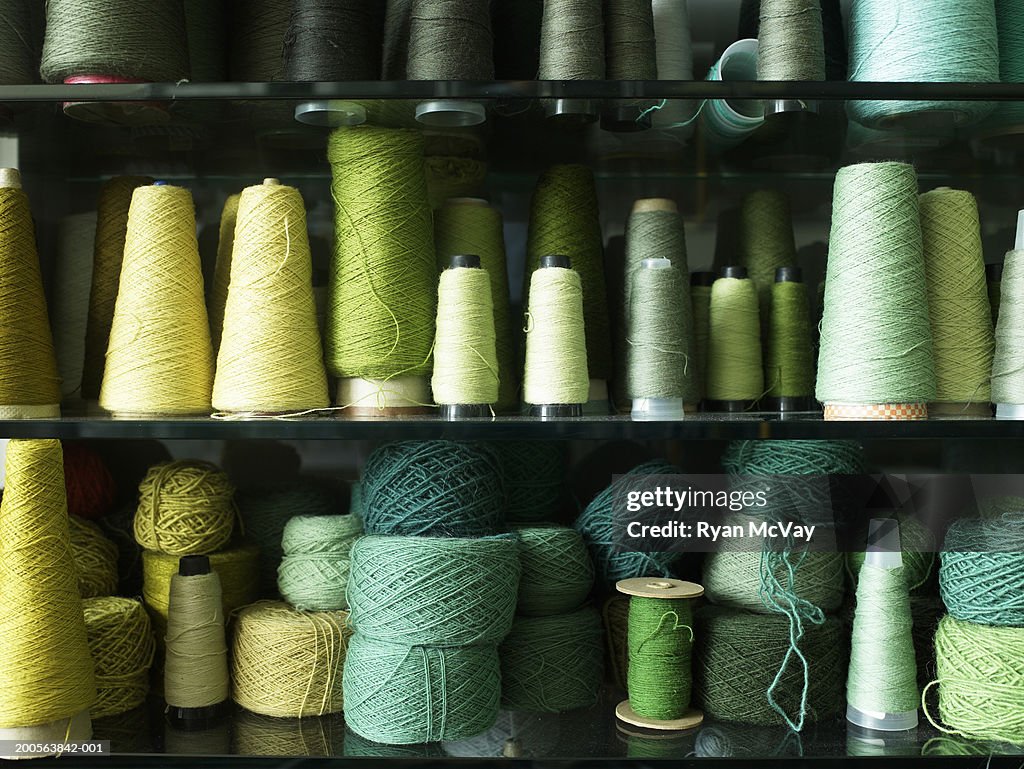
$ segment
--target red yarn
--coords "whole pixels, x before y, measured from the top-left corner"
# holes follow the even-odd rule
[[[99,454],[80,443],[63,442],[64,469],[68,509],[69,513],[88,519],[98,519],[111,509],[116,495],[116,487],[112,476]]]

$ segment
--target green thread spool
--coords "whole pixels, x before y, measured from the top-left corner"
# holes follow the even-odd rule
[[[462,443],[449,441],[407,441],[387,444],[373,451],[364,466],[362,485],[363,521],[367,534],[442,537],[481,537],[496,534],[503,529],[504,494],[500,462],[485,444]]]
[[[987,264],[985,267],[987,286],[987,292],[991,310],[991,316],[993,328],[997,327],[1000,306],[1002,273],[1004,265],[1000,264]]]
[[[888,731],[904,731],[916,728],[918,722],[917,711],[920,695],[917,685],[917,669],[912,629],[912,618],[907,579],[903,572],[899,528],[895,519],[875,519],[869,522],[868,552],[859,576],[847,685],[847,720],[861,728]]]
[[[785,712],[805,711],[807,722],[826,721],[840,713],[843,705],[843,685],[845,681],[847,649],[842,624],[834,618],[826,618],[822,625],[807,628],[800,650],[807,662],[807,669],[791,666],[783,668],[784,660],[791,652],[791,630],[788,618],[780,615],[760,615],[718,607],[706,607],[696,612],[696,638],[694,660],[694,701],[710,719],[763,726],[786,724],[785,718],[769,703],[768,690],[774,686],[774,699]]]
[[[926,404],[935,399],[936,387],[932,352],[916,173],[912,166],[899,163],[869,163],[843,167],[837,174],[834,192],[832,222],[817,373],[816,398],[825,405],[825,419],[914,419],[927,417]]]
[[[566,443],[559,441],[500,441],[490,444],[500,463],[507,501],[505,517],[508,524],[533,524],[551,520],[557,515],[562,501],[566,461]]]
[[[692,683],[691,660],[694,636],[691,600],[703,595],[703,588],[698,584],[678,580],[641,577],[619,581],[616,586],[618,591],[630,596],[628,627],[628,651],[629,663],[627,679],[629,698],[617,705],[616,714],[619,719],[635,726],[669,731],[693,729],[702,723],[704,714],[690,707]]]
[[[600,616],[596,610],[588,606],[569,613],[540,617],[521,617],[516,619],[499,649],[501,661],[501,687],[502,707],[516,711],[558,713],[595,705],[598,701],[603,669],[603,648]]]
[[[340,379],[336,402],[355,416],[406,413],[429,402],[426,379],[431,367],[431,350],[435,336],[436,272],[431,211],[427,196],[423,159],[423,139],[417,131],[360,126],[339,128],[330,135],[327,154],[332,167],[332,189],[336,210],[336,229],[326,328],[326,361],[331,373]]]
[[[977,204],[972,194],[966,191],[938,188],[920,196],[920,212],[936,385],[935,403],[929,407],[933,414],[991,416],[990,382],[994,344],[991,307],[988,301],[980,227]]]
[[[350,569],[350,552],[355,541],[362,533],[362,520],[350,515],[299,515],[291,518],[284,528],[281,543],[283,555],[278,571],[278,589],[284,599],[301,611],[335,611],[347,608],[346,591]]]
[[[363,737],[383,744],[406,745],[467,738],[492,728],[498,714],[501,684],[499,657],[495,645],[452,647],[408,646],[377,641],[356,633],[349,644],[344,673],[345,716],[348,727]]]
[[[606,401],[608,397],[605,384],[612,372],[610,328],[603,265],[603,246],[596,189],[593,173],[588,167],[577,165],[556,165],[547,170],[538,181],[531,204],[525,275],[524,296],[530,297],[532,311],[532,284],[543,257],[553,254],[566,255],[580,279],[585,325],[586,360],[591,382],[591,401]]]
[[[706,374],[708,366],[708,352],[710,328],[710,307],[712,288],[715,278],[715,273],[708,271],[698,271],[691,274],[690,279],[690,292],[693,317],[693,329],[695,372],[699,389],[699,398],[703,400],[706,390]]]
[[[772,285],[770,295],[771,311],[768,317],[767,344],[765,359],[765,384],[769,397],[766,401],[767,408],[780,411],[806,411],[812,407],[814,384],[814,366],[811,333],[810,311],[807,293],[800,269],[795,267],[782,267],[776,270],[776,282]]]
[[[352,626],[360,637],[382,642],[407,645],[462,646],[473,644],[498,644],[512,625],[521,568],[516,537],[508,535],[494,537],[452,538],[365,536],[352,546],[348,590]]]
[[[493,413],[492,406],[499,398],[499,375],[490,278],[482,268],[480,257],[476,255],[458,255],[452,257],[450,267],[442,272],[439,279],[432,387],[435,401],[440,405],[440,417],[448,420],[488,416]]]
[[[448,267],[452,256],[463,254],[477,254],[490,280],[498,368],[499,392],[495,408],[499,412],[513,411],[517,406],[518,377],[512,320],[509,308],[509,285],[502,216],[498,209],[477,198],[450,198],[434,213],[435,247],[439,271]]]
[[[1004,741],[1018,746],[1024,743],[1024,628],[994,627],[962,621],[947,615],[940,623],[935,636],[936,664],[936,679],[924,691],[935,685],[939,686],[939,714],[942,724],[937,723],[926,709],[925,714],[932,725],[944,732],[971,738]]]
[[[580,275],[571,268],[568,256],[545,256],[530,282],[529,291],[529,307],[525,321],[526,347],[523,384],[523,399],[530,407],[531,415],[544,417],[581,416],[582,408],[592,390],[591,381],[588,377],[588,359],[582,284]]]
[[[581,535],[573,529],[557,526],[514,527],[514,533],[518,535],[518,552],[521,565],[517,609],[518,614],[524,616],[549,616],[574,611],[586,601],[594,581],[594,568]]]
[[[712,287],[709,315],[709,332],[706,383],[706,398],[712,402],[712,410],[741,411],[751,409],[764,390],[764,379],[757,289],[744,267],[725,267]]]
[[[791,208],[788,197],[780,191],[765,189],[755,191],[745,196],[740,210],[739,221],[739,238],[740,264],[746,268],[757,289],[761,314],[765,322],[769,317],[771,293],[778,268],[797,264]]]

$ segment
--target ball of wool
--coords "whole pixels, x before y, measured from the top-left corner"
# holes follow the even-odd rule
[[[118,550],[116,545],[104,535],[101,529],[93,522],[69,515],[72,554],[78,574],[78,586],[82,598],[90,598],[100,596],[109,596],[117,592],[118,582]]]
[[[368,638],[357,632],[350,643],[344,672],[345,714],[347,727],[366,738],[382,744],[413,744],[462,739],[485,731],[495,724],[499,708],[501,683],[497,646],[488,644],[448,647],[415,646],[385,643]]]
[[[115,597],[97,597],[83,600],[83,609],[90,652],[95,666],[97,700],[90,710],[90,716],[97,718],[123,713],[143,704],[149,691],[149,672],[154,656],[156,646],[149,617],[141,602],[134,599]]]
[[[281,545],[284,555],[278,568],[278,587],[283,598],[299,610],[326,611],[347,608],[346,592],[350,567],[350,551],[353,543],[362,532],[361,520],[351,515],[302,516],[292,517],[284,528]]]
[[[364,525],[367,533],[407,536],[452,537],[486,536],[500,532],[504,525],[505,498],[499,463],[493,452],[483,445],[448,441],[409,441],[384,445],[373,452],[365,465],[362,484]]]
[[[589,606],[570,613],[543,617],[518,617],[500,648],[502,681],[502,704],[504,708],[537,712],[560,712],[594,705],[598,700],[603,668],[602,622],[597,611]]]
[[[762,600],[762,571],[765,567],[762,551],[724,550],[709,553],[704,561],[703,580],[706,596],[714,603],[760,613],[773,611]],[[844,554],[831,552],[809,552],[791,555],[790,564],[799,564],[791,573],[781,561],[774,565],[774,577],[780,585],[789,586],[793,595],[816,606],[824,611],[835,611],[842,603],[845,595]]]
[[[64,441],[62,445],[68,510],[70,514],[89,519],[98,519],[111,509],[116,498],[117,490],[113,477],[100,455],[84,444]]]
[[[540,616],[566,613],[578,608],[585,602],[593,585],[594,573],[593,565],[582,537],[577,531],[565,527],[547,526],[543,527],[516,527],[514,531],[518,536],[519,557],[522,568],[519,586],[518,613],[525,616]]]
[[[158,464],[150,469],[139,485],[139,500],[134,521],[135,538],[143,548],[173,555],[208,554],[216,552],[228,543],[232,535],[236,511],[233,499],[234,489],[226,474],[211,463],[185,460]]]
[[[670,576],[671,565],[678,559],[678,553],[664,552],[640,552],[618,551],[616,547],[613,508],[616,493],[642,476],[657,475],[674,475],[680,472],[678,468],[662,460],[653,460],[635,467],[596,496],[575,521],[574,527],[584,538],[590,551],[600,583],[611,589],[618,580],[643,576]]]
[[[564,484],[566,449],[563,441],[499,441],[491,444],[500,461],[507,497],[506,520],[510,523],[529,523],[550,520],[559,512]]]
[[[940,594],[951,615],[957,619],[983,625],[1024,627],[1024,559],[1024,513],[1005,513],[998,518],[957,520],[948,529],[943,547],[939,574]]]
[[[722,456],[722,464],[727,473],[743,475],[813,475],[858,474],[864,472],[866,466],[862,447],[854,441],[802,440],[745,440],[731,442]]]
[[[444,538],[367,536],[358,540],[352,548],[348,595],[353,626],[357,633],[376,640],[413,645],[418,644],[448,646],[499,642],[508,632],[513,620],[520,570],[516,539],[509,535],[484,538]]]

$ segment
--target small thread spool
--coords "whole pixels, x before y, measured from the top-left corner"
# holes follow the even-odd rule
[[[0,169],[0,217],[8,223],[0,237],[0,270],[6,277],[0,290],[0,305],[4,312],[0,326],[0,417],[10,419],[37,418],[51,418],[60,416],[60,382],[48,318],[31,212],[28,197],[21,188],[21,178],[18,169]]]
[[[709,315],[708,356],[706,382],[707,409],[714,411],[741,412],[752,409],[764,390],[760,327],[757,292],[754,282],[749,278],[745,267],[727,266],[722,269],[721,276],[712,287]]]
[[[934,400],[936,389],[928,311],[926,278],[921,233],[917,176],[912,166],[899,163],[868,163],[843,167],[836,176],[832,221],[815,396],[825,405],[825,420],[902,420],[927,418],[927,403]]]
[[[490,1],[486,0],[412,0],[410,16],[408,51],[406,73],[408,80],[492,80],[494,75],[493,39],[491,31]],[[481,103],[463,100],[433,100],[417,104],[415,115],[418,121],[431,127],[460,127],[477,125],[486,121],[486,110]]]
[[[991,308],[992,326],[997,327],[1001,294],[1001,284],[1003,268],[1003,263],[996,263],[994,264],[986,264],[985,268],[987,287],[987,292]]]
[[[104,535],[101,529],[93,522],[69,515],[69,525],[71,536],[71,547],[77,573],[79,591],[83,599],[111,595],[117,592],[118,582],[118,551],[116,545]]]
[[[632,419],[639,421],[677,420],[684,418],[684,403],[687,392],[685,373],[689,362],[688,331],[684,304],[680,299],[686,295],[679,273],[668,258],[643,259],[633,278],[630,294],[630,319],[627,355],[627,390],[632,402]]]
[[[529,288],[529,310],[526,316],[526,347],[523,397],[529,408],[530,415],[545,418],[581,417],[590,389],[590,382],[587,376],[587,355],[581,282],[578,274],[573,270],[568,256],[552,255],[541,258],[541,266],[532,276]]]
[[[126,232],[131,201],[135,188],[150,184],[154,181],[147,177],[118,176],[108,180],[101,185],[97,205],[97,223],[93,253],[93,262],[82,377],[82,399],[95,402],[99,397],[123,260]]]
[[[164,696],[168,706],[168,718],[179,727],[194,731],[209,728],[224,714],[229,692],[227,649],[220,578],[205,555],[191,555],[180,558],[178,572],[171,577],[168,604],[164,677]]]
[[[97,688],[97,701],[90,709],[90,715],[97,719],[128,712],[143,704],[149,691],[149,672],[155,653],[155,646],[150,619],[141,602],[135,599],[115,597],[86,598],[82,603],[91,656],[94,664]]]
[[[628,636],[629,657],[628,680],[629,699],[620,702],[616,709],[616,716],[626,723],[641,727],[665,731],[682,731],[698,727],[703,722],[703,713],[690,707],[692,645],[694,640],[691,601],[703,595],[703,588],[697,584],[674,579],[661,579],[642,577],[617,581],[616,590],[630,597]],[[668,685],[657,692],[655,680]]]
[[[300,612],[280,602],[260,602],[245,607],[236,615],[232,647],[232,696],[235,702],[248,710],[267,716],[290,718],[322,715],[341,712],[343,708],[342,680],[350,634],[347,612]]]
[[[95,211],[62,217],[58,225],[57,257],[54,280],[54,293],[50,316],[63,400],[69,400],[81,396],[81,386],[93,261],[93,249],[97,220]]]
[[[228,543],[231,538],[237,513],[233,500],[234,488],[227,476],[213,464],[199,461],[181,460],[153,466],[139,484],[139,500],[134,522],[135,538],[141,547],[173,555],[206,554],[216,552]]]
[[[706,390],[705,379],[708,365],[707,360],[710,330],[710,305],[713,285],[717,275],[711,271],[694,271],[690,277],[690,293],[693,316],[693,329],[695,377],[699,386],[698,397],[703,400]]]
[[[241,413],[286,413],[325,408],[330,404],[312,285],[312,268],[304,202],[298,190],[269,177],[262,184],[245,188],[239,200],[231,261],[231,277],[226,302],[212,395],[213,407],[219,411]]]
[[[601,0],[549,0],[544,3],[541,27],[538,80],[604,80],[606,70],[602,6]],[[546,101],[544,107],[547,117],[572,122],[591,122],[597,118],[597,106],[590,100],[559,99]]]
[[[362,532],[362,521],[352,515],[331,515],[321,516],[299,515],[291,518],[285,526],[281,541],[283,556],[278,571],[278,588],[283,598],[300,611],[333,611],[348,608],[346,595],[350,566],[349,555],[354,541]]]
[[[432,390],[442,419],[452,421],[460,419],[489,417],[498,398],[499,385],[493,303],[491,297],[491,282],[477,255],[456,255],[451,257],[450,267],[442,272],[439,282]]]
[[[765,123],[764,106],[762,101],[712,99],[707,101],[701,112],[700,126],[702,135],[713,153],[721,153],[738,145]],[[712,81],[751,81],[757,79],[758,40],[754,39],[744,39],[732,43],[723,53],[721,57],[710,69],[706,79]]]
[[[776,270],[775,281],[771,291],[771,312],[768,317],[767,349],[765,359],[765,383],[768,394],[764,401],[765,409],[782,412],[811,411],[813,406],[814,372],[810,311],[806,287],[802,280],[802,271],[797,267],[781,267]]]
[[[283,54],[285,65],[284,78],[297,82],[334,82],[379,80],[380,54],[383,43],[385,3],[366,3],[355,0],[328,3],[323,0],[298,0],[293,7],[284,41]],[[361,103],[345,100],[319,100],[303,102],[295,106],[295,119],[306,124],[324,126],[357,125],[366,121],[366,109]]]
[[[125,238],[125,247],[118,293],[113,316],[100,395],[100,407],[120,416],[186,415],[209,413],[213,378],[213,358],[196,233],[194,203],[189,190],[168,185],[156,184],[137,188],[133,194]]]
[[[82,84],[177,82],[188,79],[189,65],[183,4],[174,0],[156,0],[141,8],[132,0],[95,1],[57,0],[46,4],[46,30],[40,72],[47,83]],[[150,102],[65,102],[63,109],[68,116],[89,122],[120,125],[144,125],[169,122],[170,116],[165,104]]]

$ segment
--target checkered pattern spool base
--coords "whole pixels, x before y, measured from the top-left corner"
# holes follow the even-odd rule
[[[896,421],[923,420],[928,418],[927,404],[921,403],[903,403],[899,404],[824,404],[824,420],[829,421]]]

